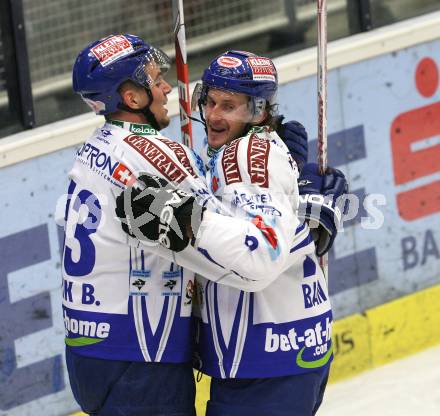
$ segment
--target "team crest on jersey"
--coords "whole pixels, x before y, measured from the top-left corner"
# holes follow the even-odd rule
[[[169,155],[166,154],[158,145],[153,142],[153,140],[146,137],[135,135],[129,135],[123,140],[125,142],[139,153],[164,176],[169,180],[176,183],[180,183],[188,176],[185,171],[176,164]]]
[[[162,296],[180,296],[182,289],[182,276],[181,269],[180,267],[176,270],[163,272],[162,276],[163,282],[162,292]]]
[[[135,296],[147,296],[149,295],[151,271],[149,270],[140,270],[132,269],[130,275],[130,295]]]
[[[177,282],[175,279],[169,279],[164,285],[164,287],[170,289],[168,290],[173,291],[174,287],[176,286]]]
[[[268,162],[268,158],[270,147],[270,143],[267,139],[259,138],[256,134],[252,134],[249,140],[248,149],[248,171],[250,176],[251,182],[261,187],[269,188]]]
[[[110,64],[119,58],[128,55],[134,51],[132,45],[126,37],[122,35],[115,35],[107,38],[91,49],[91,51],[95,57],[99,60],[102,66],[106,66]]]
[[[225,149],[222,158],[222,166],[224,174],[226,184],[228,185],[233,183],[242,182],[239,166],[237,158],[238,153],[239,139],[236,139],[229,144]]]
[[[145,285],[145,280],[141,279],[139,279],[135,280],[132,284],[132,286],[134,286],[140,291]]]

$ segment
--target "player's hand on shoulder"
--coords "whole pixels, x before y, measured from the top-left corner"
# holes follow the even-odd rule
[[[127,234],[140,240],[144,243],[155,245],[160,244],[173,251],[178,252],[186,248],[192,236],[196,234],[201,221],[203,210],[197,203],[193,196],[177,188],[171,183],[162,178],[142,173],[137,180],[137,184],[124,190],[116,199],[116,215],[120,218],[122,228]]]
[[[308,155],[308,135],[303,125],[297,121],[292,120],[284,123],[282,123],[284,116],[279,116],[278,122],[279,126],[276,130],[277,133],[287,146],[300,171],[307,161]]]
[[[320,175],[317,163],[307,163],[303,168],[298,181],[300,199],[298,216],[303,219],[308,221],[316,244],[316,252],[318,256],[322,256],[329,251],[333,243],[341,223],[344,207],[347,201],[344,196],[348,191],[348,184],[344,174],[340,170],[332,168],[328,168],[325,175]]]

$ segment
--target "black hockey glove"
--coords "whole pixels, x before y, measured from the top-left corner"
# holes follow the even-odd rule
[[[316,254],[321,257],[328,252],[332,246],[338,230],[340,226],[346,200],[344,197],[348,190],[348,184],[343,173],[335,168],[328,168],[325,175],[320,175],[317,163],[309,163],[304,166],[298,181],[299,191],[299,218],[308,221],[316,246]]]
[[[192,235],[196,235],[202,218],[203,208],[198,205],[194,197],[171,184],[164,179],[155,176],[144,174],[137,179],[138,187],[130,187],[123,191],[116,199],[116,215],[120,218],[123,230],[130,235],[142,241],[153,245],[160,244],[176,252],[182,251],[188,244]]]
[[[277,133],[284,142],[288,148],[292,157],[296,162],[300,172],[307,161],[308,153],[308,135],[303,125],[296,121],[289,121],[283,124],[284,116],[279,116],[277,121],[280,125],[276,130]]]

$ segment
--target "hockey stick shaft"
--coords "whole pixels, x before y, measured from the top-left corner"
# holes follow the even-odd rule
[[[186,40],[183,5],[183,0],[173,0],[173,10],[175,23],[174,30],[176,58],[177,84],[179,100],[180,123],[181,127],[182,141],[186,146],[193,147],[192,128],[191,120],[189,117],[191,114],[191,102],[189,92],[189,80],[187,58]]]
[[[318,44],[317,50],[318,56],[317,74],[318,104],[318,163],[321,174],[325,174],[327,167],[327,0],[317,0],[317,22]],[[325,255],[320,258],[320,265],[328,282],[328,257]]]
[[[324,174],[327,167],[327,0],[317,0],[318,10],[317,20],[318,38],[318,66],[317,70],[318,78],[317,77],[318,85],[318,162],[321,173]]]

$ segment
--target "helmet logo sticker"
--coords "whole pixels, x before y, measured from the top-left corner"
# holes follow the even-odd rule
[[[222,56],[217,59],[217,63],[221,66],[228,68],[235,68],[241,65],[242,65],[242,61],[239,59],[235,57],[226,56]]]
[[[96,58],[100,61],[101,65],[105,67],[121,57],[125,56],[133,52],[134,50],[131,43],[125,36],[121,35],[114,35],[104,40],[91,49],[91,51]]]
[[[276,81],[275,77],[276,71],[274,66],[271,60],[267,58],[259,57],[249,57],[247,59],[250,65],[253,75],[253,80],[267,80],[275,82]]]

